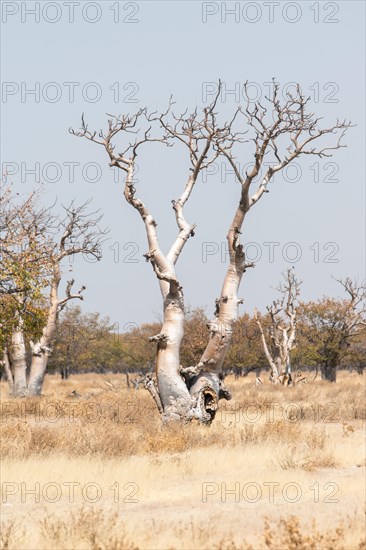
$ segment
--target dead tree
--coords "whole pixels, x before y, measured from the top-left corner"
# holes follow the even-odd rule
[[[267,309],[269,317],[269,346],[257,310],[255,310],[255,319],[259,328],[264,352],[270,367],[270,381],[274,383],[280,383],[287,385],[294,383],[291,366],[290,355],[296,344],[296,318],[299,293],[301,281],[298,281],[292,269],[288,269],[283,276],[283,280],[278,289],[281,295],[279,299],[274,301]]]
[[[72,134],[85,138],[105,148],[112,166],[124,171],[126,175],[124,193],[126,201],[137,210],[145,226],[149,249],[146,255],[159,281],[163,301],[164,317],[160,333],[150,339],[157,344],[156,374],[157,388],[150,379],[153,396],[164,419],[190,420],[195,418],[203,422],[210,422],[215,416],[219,399],[231,397],[223,382],[222,367],[230,343],[239,305],[238,290],[244,272],[252,263],[246,261],[244,251],[239,238],[246,214],[268,190],[267,186],[274,175],[301,155],[330,156],[332,151],[343,146],[340,141],[350,123],[339,122],[327,129],[319,129],[320,119],[306,112],[308,100],[302,95],[299,86],[295,96],[288,95],[282,105],[278,93],[279,86],[275,83],[272,97],[267,99],[267,106],[251,102],[247,93],[247,103],[235,111],[229,122],[218,123],[216,108],[221,86],[213,103],[200,112],[196,109],[190,114],[173,115],[171,101],[167,110],[160,115],[141,109],[134,115],[110,116],[107,132],[90,131],[84,120],[79,131],[70,130]],[[209,340],[203,355],[196,365],[184,367],[180,366],[180,349],[183,333],[184,307],[182,286],[176,275],[175,265],[189,237],[194,235],[195,226],[186,221],[184,207],[192,192],[200,173],[220,156],[225,157],[233,168],[241,188],[239,202],[227,236],[230,259],[220,296],[216,302],[215,317],[209,324]],[[178,228],[178,235],[167,253],[163,253],[159,244],[155,219],[149,209],[136,195],[133,179],[137,154],[143,147],[154,140],[169,145],[176,143],[182,145],[189,155],[190,171],[182,196],[172,202]],[[243,135],[249,131],[253,134],[255,164],[243,177],[238,168],[236,147],[244,142]],[[333,146],[316,149],[313,141],[339,131],[341,135]],[[252,194],[250,190],[266,160],[272,162]],[[127,140],[118,153],[115,139],[117,135]],[[128,142],[128,136],[132,133],[138,134],[134,141]],[[160,133],[153,134],[156,122],[160,125]],[[281,154],[280,145],[287,140],[285,152]],[[140,132],[139,124],[144,124],[146,129]]]

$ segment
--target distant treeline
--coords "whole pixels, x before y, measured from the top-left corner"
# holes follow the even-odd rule
[[[49,362],[48,373],[62,373],[65,377],[74,373],[139,373],[153,370],[155,365],[155,345],[149,342],[149,337],[160,332],[160,323],[146,323],[138,327],[133,325],[132,330],[119,334],[109,319],[101,317],[99,313],[82,313],[80,307],[70,307],[64,311],[58,322],[57,337]],[[338,368],[354,369],[361,374],[366,363],[366,344],[362,337],[345,340],[342,330],[342,308],[345,301],[325,298],[317,302],[301,303],[298,310],[297,337],[296,347],[292,355],[292,366],[294,370],[308,371],[316,373],[317,369],[321,370],[325,361],[337,354],[338,360]],[[238,377],[253,371],[268,371],[268,364],[262,348],[258,327],[253,316],[244,313],[238,320],[235,326],[232,343],[223,368]],[[209,320],[203,309],[194,309],[187,316],[181,358],[183,366],[195,365],[204,351],[208,336],[207,324]],[[269,331],[269,319],[267,315],[262,315],[263,329]]]

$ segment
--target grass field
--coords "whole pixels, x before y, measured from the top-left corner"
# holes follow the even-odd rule
[[[151,549],[334,549],[365,549],[365,376],[341,372],[337,384],[315,381],[288,389],[268,384],[256,387],[252,376],[237,381],[230,377],[226,381],[234,396],[231,402],[220,402],[221,408],[212,426],[186,425],[163,426],[150,396],[145,390],[127,390],[123,375],[75,375],[65,382],[52,375],[47,378],[42,399],[8,401],[6,384],[2,382],[1,465],[2,512],[1,549],[90,549],[94,550]],[[74,389],[81,397],[69,396]]]

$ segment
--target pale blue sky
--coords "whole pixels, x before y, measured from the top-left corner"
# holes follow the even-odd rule
[[[73,271],[77,283],[87,285],[83,309],[108,315],[123,328],[125,324],[154,320],[161,310],[159,289],[151,268],[142,257],[147,250],[143,225],[137,214],[122,197],[122,183],[115,183],[103,149],[68,135],[69,125],[78,128],[82,111],[91,128],[105,127],[106,113],[131,112],[141,106],[164,108],[171,93],[180,107],[201,104],[204,84],[222,79],[228,90],[242,85],[246,79],[266,91],[265,85],[274,75],[281,85],[298,80],[305,92],[317,100],[311,108],[330,123],[338,117],[350,119],[358,125],[346,137],[348,148],[337,152],[332,159],[301,159],[302,175],[289,171],[285,182],[282,176],[276,177],[270,190],[249,214],[243,233],[244,242],[257,243],[247,250],[252,257],[261,249],[262,255],[254,270],[247,271],[239,294],[245,299],[241,312],[264,308],[272,299],[281,271],[293,264],[304,282],[302,296],[305,300],[341,293],[332,277],[364,276],[364,66],[364,2],[213,2],[207,3],[195,2],[80,2],[74,2],[74,22],[69,22],[69,2],[23,2],[2,2],[2,163],[15,163],[19,170],[10,178],[20,193],[35,187],[34,176],[24,171],[39,162],[46,203],[57,197],[62,204],[75,197],[80,201],[93,197],[111,231],[102,262],[94,265],[78,260]],[[210,314],[221,287],[225,266],[220,251],[224,247],[226,231],[238,199],[239,187],[230,175],[224,183],[219,165],[217,172],[197,184],[186,211],[189,221],[197,223],[196,237],[188,242],[178,264],[178,274],[183,284],[187,306],[206,306]],[[166,150],[158,146],[145,149],[139,158],[138,193],[153,211],[164,249],[177,234],[170,200],[177,197],[187,178],[186,152],[178,147]],[[297,242],[303,253],[296,264],[286,260],[281,252],[292,254],[296,249],[286,248],[288,242]],[[226,102],[218,105],[225,116],[235,108],[235,97],[228,95]],[[100,165],[99,181],[92,183],[93,171],[82,170],[89,162]],[[39,82],[39,101],[23,93]],[[216,253],[202,260],[202,252],[207,242],[216,243],[209,249]],[[239,3],[240,13],[225,18],[225,8],[233,8]],[[75,164],[75,181],[70,183],[68,163]],[[269,261],[269,241],[276,244],[273,263]],[[243,149],[242,166],[251,160],[248,149]],[[74,82],[74,101],[70,103],[68,95],[71,85],[64,82]],[[103,94],[98,101],[88,101],[96,89]],[[39,9],[39,23],[26,10]],[[83,20],[83,11],[86,18],[101,17],[96,24]],[[212,13],[203,24],[202,15],[205,10]],[[54,92],[61,93],[59,100],[52,102]],[[120,22],[113,22],[118,6]],[[122,18],[135,19],[135,23],[122,22]],[[270,22],[270,9],[274,10],[274,22]],[[313,261],[319,246],[319,262]],[[320,182],[314,181],[318,169]],[[56,175],[54,164],[61,168]]]

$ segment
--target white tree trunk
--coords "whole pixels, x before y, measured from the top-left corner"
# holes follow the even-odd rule
[[[285,327],[283,328],[275,325],[276,321],[274,319],[271,328],[271,332],[272,352],[269,351],[262,326],[256,312],[255,315],[256,321],[260,331],[263,349],[270,367],[270,381],[273,383],[281,383],[286,386],[292,382],[292,371],[290,359],[290,353],[294,346],[295,336],[295,325],[292,319],[291,327]],[[290,331],[290,337],[288,334]]]
[[[13,391],[12,393],[14,397],[23,397],[27,395],[27,372],[26,353],[26,349],[22,327],[23,323],[22,319],[20,318],[18,327],[12,335],[11,341],[10,352],[13,380]]]
[[[262,325],[258,317],[257,311],[255,311],[255,319],[260,331],[262,344],[265,355],[267,360],[270,367],[270,381],[277,384],[279,374],[280,364],[279,367],[276,364],[276,360],[273,359],[271,354],[268,348],[267,344]]]
[[[54,264],[54,272],[50,295],[50,304],[46,324],[43,329],[41,338],[35,343],[31,342],[32,356],[28,384],[28,394],[31,396],[37,396],[41,394],[48,361],[48,357],[51,352],[51,345],[56,329],[56,324],[59,304],[58,295],[58,289],[61,278],[59,263]]]
[[[28,396],[40,396],[42,389],[47,365],[48,357],[46,352],[40,351],[35,356],[35,352],[32,349],[32,356],[28,386]],[[36,343],[37,349],[38,351],[38,346]]]
[[[247,202],[242,197],[227,236],[230,258],[229,264],[222,288],[219,300],[216,301],[216,308],[215,317],[209,324],[209,341],[200,361],[196,367],[197,375],[192,377],[190,381],[190,393],[197,403],[196,408],[206,421],[210,421],[214,418],[220,398],[230,399],[231,395],[222,382],[221,373],[226,354],[229,348],[232,338],[234,326],[238,316],[238,305],[243,302],[238,297],[238,291],[243,274],[247,267],[253,267],[252,263],[246,263],[242,245],[239,244],[239,235],[247,210],[245,206]]]
[[[170,290],[168,294],[164,299],[164,318],[161,333],[151,339],[157,339],[156,375],[159,393],[165,418],[169,419],[189,418],[191,414],[191,399],[185,382],[181,374],[180,357],[180,347],[183,336],[184,322],[184,310],[183,295],[180,287],[175,290]]]
[[[41,394],[45,374],[49,355],[51,351],[51,343],[56,330],[56,323],[59,305],[58,296],[58,287],[61,279],[59,266],[58,263],[54,265],[54,276],[50,293],[50,304],[46,324],[43,329],[41,337],[36,343],[30,342],[31,350],[31,360],[28,381],[27,378],[27,361],[25,339],[23,328],[24,322],[20,315],[17,329],[12,333],[11,345],[8,351],[10,358],[4,352],[4,363],[9,383],[10,394],[15,397],[37,396]]]

